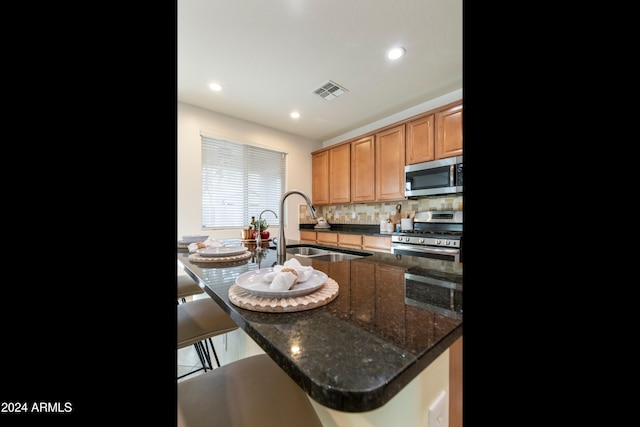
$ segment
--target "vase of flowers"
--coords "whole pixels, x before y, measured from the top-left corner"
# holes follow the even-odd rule
[[[267,219],[261,219],[260,221],[256,221],[256,229],[253,233],[253,238],[255,239],[258,232],[260,233],[260,236],[262,240],[268,240],[270,235],[270,234],[267,230],[269,226],[269,225],[266,220]]]

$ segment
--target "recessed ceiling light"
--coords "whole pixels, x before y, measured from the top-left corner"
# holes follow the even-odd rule
[[[299,118],[300,117],[300,113],[296,112],[292,112],[289,116],[295,119]]]
[[[209,85],[210,89],[211,89],[215,91],[220,91],[222,90],[222,86],[220,84],[216,83],[212,83]]]
[[[399,58],[405,54],[405,49],[401,47],[396,47],[398,48],[393,48],[388,51],[387,54],[388,59],[395,60]]]

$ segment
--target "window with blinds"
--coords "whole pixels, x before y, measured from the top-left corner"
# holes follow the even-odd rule
[[[274,151],[258,147],[214,138],[202,135],[202,214],[203,228],[243,228],[250,224],[253,215],[257,222],[260,212],[266,209],[272,209],[280,218],[279,206],[281,197],[285,190],[286,166],[286,153]],[[262,216],[270,224],[277,224],[277,220],[270,214]]]

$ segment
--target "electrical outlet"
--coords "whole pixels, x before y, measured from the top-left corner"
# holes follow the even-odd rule
[[[446,410],[447,409],[446,392],[443,390],[428,408],[428,427],[448,427],[448,414]]]

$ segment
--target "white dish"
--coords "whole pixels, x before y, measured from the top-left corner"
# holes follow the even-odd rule
[[[270,289],[270,283],[264,280],[264,275],[273,272],[273,268],[268,268],[244,273],[237,277],[235,283],[241,288],[250,294],[268,298],[281,298],[302,296],[313,292],[322,287],[328,278],[327,274],[318,270],[314,270],[310,278],[304,282],[296,284],[292,289],[285,291],[274,291]]]
[[[182,236],[182,242],[186,243],[190,243],[203,242],[208,239],[209,235],[190,235],[186,236]]]
[[[314,225],[314,228],[323,229],[328,229],[332,227],[329,225],[324,226],[320,225],[316,225],[315,227]]]
[[[245,253],[247,250],[247,248],[243,246],[233,246],[229,247],[209,247],[195,250],[201,257],[225,257],[239,255]]]

